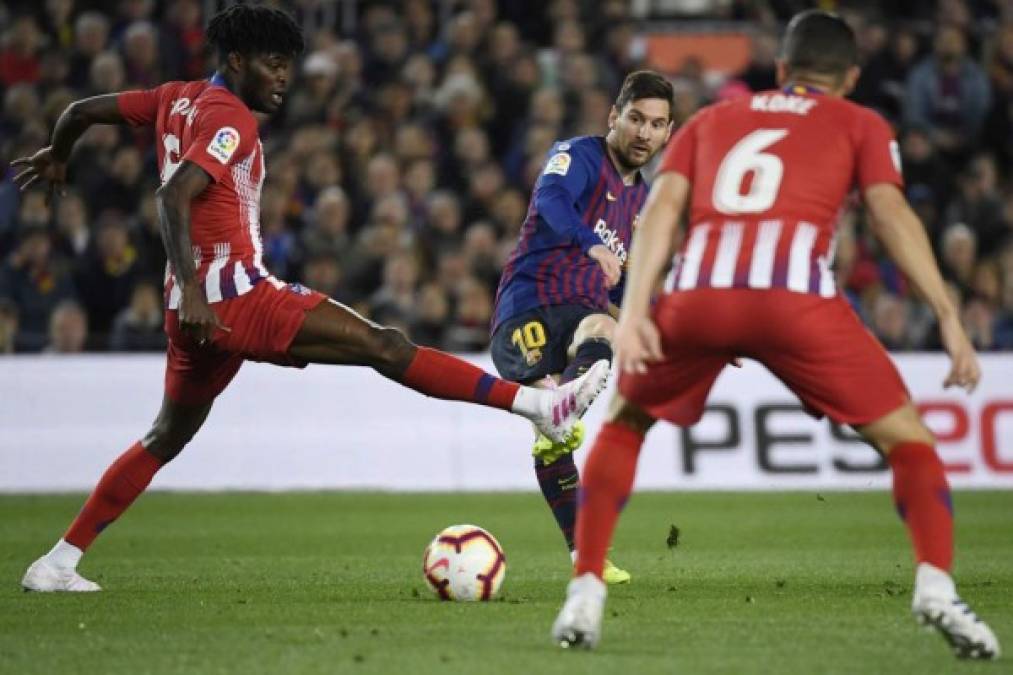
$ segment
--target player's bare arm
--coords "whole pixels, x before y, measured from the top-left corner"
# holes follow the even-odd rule
[[[43,148],[30,157],[17,158],[11,165],[21,171],[13,179],[22,192],[41,180],[49,184],[49,195],[62,194],[66,178],[66,164],[74,144],[87,129],[94,124],[117,124],[125,122],[118,106],[116,93],[88,98],[74,102],[66,108],[59,118],[54,128],[51,145]]]
[[[155,198],[163,242],[177,282],[182,290],[179,311],[180,328],[202,345],[212,338],[215,328],[226,330],[209,304],[197,276],[196,266],[193,259],[190,231],[190,205],[193,199],[206,189],[211,181],[210,177],[199,165],[185,160],[171,177],[156,193]]]
[[[690,183],[683,175],[667,171],[659,176],[652,187],[643,210],[640,225],[631,247],[629,276],[623,301],[623,308],[614,338],[616,357],[621,369],[639,373],[646,372],[646,362],[662,359],[660,336],[649,316],[650,300],[658,280],[667,265],[679,224],[679,220],[689,195]]]
[[[622,271],[622,263],[616,255],[603,244],[599,244],[591,247],[586,254],[598,263],[604,273],[606,280],[606,284],[608,288],[613,288],[620,282]]]
[[[923,226],[897,186],[883,183],[870,186],[865,192],[865,201],[871,214],[874,232],[892,258],[911,282],[921,297],[927,302],[938,319],[943,343],[951,359],[952,367],[944,383],[945,388],[954,385],[973,391],[982,375],[975,351],[962,326],[958,315],[949,298]]]

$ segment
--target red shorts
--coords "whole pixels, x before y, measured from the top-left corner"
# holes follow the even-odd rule
[[[164,330],[169,338],[165,382],[166,393],[174,402],[186,405],[198,405],[209,403],[221,393],[232,380],[245,360],[259,361],[292,367],[305,367],[306,363],[298,361],[288,355],[288,349],[303,324],[306,312],[327,299],[325,295],[298,285],[285,284],[269,277],[257,283],[248,293],[211,305],[222,323],[232,331],[216,330],[210,342],[202,347],[180,331],[177,310],[166,310]]]
[[[650,364],[646,374],[621,373],[619,384],[621,395],[656,417],[687,427],[701,418],[709,391],[720,372],[735,357],[753,358],[763,364],[798,396],[811,415],[826,416],[839,423],[857,425],[873,422],[904,404],[910,396],[889,356],[842,297],[830,299],[783,290],[697,289],[665,295],[657,304],[652,315],[661,332],[665,361]]]

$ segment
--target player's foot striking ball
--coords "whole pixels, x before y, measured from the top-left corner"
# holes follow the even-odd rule
[[[525,387],[495,377],[456,357],[412,344],[399,331],[378,325],[316,291],[275,279],[263,265],[259,223],[260,193],[265,177],[264,154],[254,113],[273,114],[280,108],[288,89],[292,62],[305,46],[300,29],[285,12],[262,5],[234,4],[211,18],[206,41],[217,51],[220,67],[208,80],[166,83],[153,89],[98,96],[74,102],[62,113],[54,129],[51,145],[13,163],[21,171],[14,179],[22,188],[48,182],[51,190],[62,191],[68,159],[76,140],[93,124],[126,124],[154,127],[161,184],[155,200],[167,256],[165,329],[169,338],[163,405],[149,431],[110,466],[63,537],[48,554],[31,565],[23,580],[24,589],[40,591],[96,591],[99,587],[76,574],[77,564],[94,539],[123,513],[146,488],[161,467],[178,455],[203,425],[217,396],[225,389],[247,359],[300,368],[310,363],[369,366],[384,376],[428,396],[495,407],[525,417],[554,442],[569,443],[572,427],[604,386],[608,375],[608,359],[592,364],[584,375],[553,391]]]
[[[779,89],[707,107],[682,126],[669,145],[647,203],[631,257],[630,276],[614,340],[620,373],[619,392],[586,461],[576,536],[578,561],[565,604],[552,629],[554,642],[592,647],[599,639],[604,599],[603,575],[606,552],[623,505],[630,495],[643,438],[657,418],[687,427],[700,420],[710,387],[729,360],[745,353],[767,367],[801,399],[807,409],[853,427],[886,458],[893,472],[893,498],[912,541],[917,569],[912,609],[918,620],[936,629],[960,658],[993,659],[1001,653],[997,637],[958,596],[950,572],[953,556],[953,517],[950,491],[931,433],[923,423],[892,361],[837,291],[830,265],[838,211],[857,183],[879,241],[936,315],[952,368],[943,385],[974,389],[981,375],[977,358],[947,293],[923,227],[905,199],[892,130],[880,116],[845,99],[858,80],[858,51],[853,30],[835,14],[813,10],[798,14],[788,26],[778,67]],[[689,228],[663,293],[652,303],[652,295],[666,267],[685,206],[689,205]]]

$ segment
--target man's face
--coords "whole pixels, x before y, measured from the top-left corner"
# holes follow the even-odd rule
[[[245,56],[241,58],[240,73],[240,95],[243,100],[252,110],[268,114],[274,114],[282,104],[289,85],[292,60],[290,56],[272,53]]]
[[[668,141],[672,128],[671,111],[667,100],[658,98],[644,98],[629,102],[618,112],[614,106],[609,116],[610,138],[610,145],[623,163],[632,169],[640,168],[654,157]]]
[[[965,39],[963,33],[958,29],[950,27],[944,27],[938,32],[935,42],[935,50],[939,59],[945,62],[955,62],[960,60],[964,56],[966,49]]]

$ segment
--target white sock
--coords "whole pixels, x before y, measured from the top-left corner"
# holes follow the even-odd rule
[[[955,583],[952,578],[947,572],[928,563],[923,562],[917,566],[915,584],[915,593],[919,595],[926,594],[949,598],[956,597]]]
[[[545,391],[521,385],[519,388],[511,407],[512,412],[516,413],[522,416],[530,419],[540,414],[542,397],[547,395]]]
[[[573,564],[576,564],[578,556],[578,552],[575,550],[571,550],[570,553],[571,560]]]
[[[82,550],[61,538],[45,557],[56,566],[61,568],[75,570],[83,554]]]

